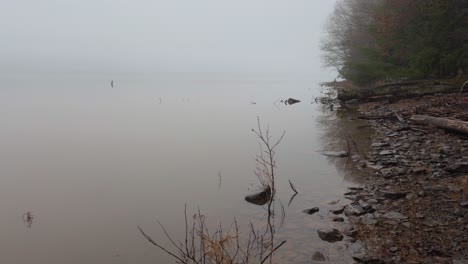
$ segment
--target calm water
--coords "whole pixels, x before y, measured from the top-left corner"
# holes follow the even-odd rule
[[[30,77],[4,78],[0,80],[0,263],[92,264],[121,263],[175,263],[170,258],[147,242],[136,229],[140,225],[157,240],[169,246],[156,222],[160,221],[174,237],[182,239],[184,204],[192,214],[198,206],[207,217],[209,225],[221,222],[229,224],[236,216],[241,229],[247,229],[248,220],[261,221],[264,208],[244,202],[244,196],[257,189],[258,183],[253,172],[259,141],[250,129],[256,127],[257,115],[275,137],[287,132],[277,151],[277,197],[286,206],[286,219],[276,238],[288,241],[277,253],[278,263],[308,263],[314,250],[329,252],[333,261],[342,258],[344,243],[329,244],[318,239],[316,229],[335,225],[328,220],[328,209],[336,207],[327,203],[341,198],[347,186],[355,185],[342,169],[343,165],[320,155],[319,151],[339,145],[334,135],[339,131],[335,114],[311,102],[313,96],[319,95],[320,87],[316,81],[271,81],[203,79],[191,80],[164,80],[146,77],[111,77],[107,76],[83,77],[68,76],[61,78]],[[303,102],[290,106],[272,103],[291,96]],[[289,178],[300,192],[291,205],[287,206],[292,191],[289,186]],[[311,216],[300,211],[315,206],[320,207],[320,212]],[[30,211],[34,217],[30,228],[23,220],[23,214]],[[110,88],[110,79],[114,79],[114,88]]]

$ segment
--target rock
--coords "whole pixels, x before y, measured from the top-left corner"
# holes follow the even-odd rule
[[[401,192],[383,191],[379,191],[380,195],[385,198],[387,199],[396,200],[406,197],[406,194],[408,193]]]
[[[400,213],[396,212],[391,211],[393,212],[388,212],[381,216],[386,219],[397,220],[401,220],[406,219],[408,218]]]
[[[354,260],[359,263],[368,264],[385,264],[385,261],[376,257],[361,254],[359,255],[354,255],[352,256],[353,260]]]
[[[322,253],[318,251],[316,251],[312,256],[312,261],[321,262],[326,261],[326,259],[324,255]]]
[[[267,203],[270,200],[271,196],[271,190],[268,186],[264,191],[250,195],[245,196],[245,200],[250,203],[257,205],[263,205]]]
[[[325,151],[327,152],[322,152],[322,155],[333,157],[346,157],[350,154],[348,152],[344,151]]]
[[[336,215],[341,214],[342,214],[345,208],[345,206],[342,206],[341,208],[333,210],[331,210],[332,213]]]
[[[368,215],[365,216],[361,218],[361,223],[367,225],[374,225],[378,223],[378,220],[373,218]]]
[[[317,212],[319,212],[319,208],[318,207],[314,207],[312,208],[303,210],[303,212],[308,214],[311,215]]]
[[[455,208],[453,212],[454,215],[458,217],[464,217],[464,213],[465,214],[463,209],[457,208]]]
[[[378,170],[376,171],[383,169],[384,167],[385,166],[375,164],[370,162],[366,162],[366,167],[374,170]]]
[[[354,155],[351,157],[352,161],[357,162],[361,160],[362,160],[362,156],[358,155],[357,153],[356,155]]]
[[[389,143],[381,142],[378,142],[374,143],[370,146],[376,148],[378,147],[389,146]]]
[[[423,190],[427,191],[431,191],[436,192],[445,191],[449,189],[445,186],[440,185],[436,185],[434,186],[425,186],[424,185]]]
[[[295,104],[300,102],[301,101],[293,98],[290,98],[286,100],[285,103],[291,105]]]
[[[346,101],[345,100],[345,104],[351,105],[356,104],[360,103],[359,102],[359,100],[357,99],[351,99]]]
[[[365,209],[364,211],[360,206],[350,206],[352,205],[348,206],[344,209],[344,214],[349,217],[350,216],[358,216],[362,215],[366,213]]]
[[[379,155],[384,156],[391,155],[395,154],[395,151],[393,150],[382,150],[384,151],[380,151],[379,154]]]
[[[349,190],[356,191],[361,191],[365,189],[361,187],[360,187],[348,187]]]
[[[466,208],[468,209],[468,201],[463,201],[465,202],[461,202],[460,205],[461,207]]]
[[[453,173],[468,173],[468,163],[466,162],[458,162],[460,163],[456,163],[445,168],[446,171]]]
[[[342,217],[333,217],[332,220],[334,222],[344,222],[344,218]]]
[[[426,168],[424,167],[418,167],[413,169],[413,173],[418,174],[424,174],[422,173],[426,172]]]
[[[372,206],[371,205],[367,203],[362,200],[360,200],[359,203],[360,206],[363,210],[368,211],[372,210]]]
[[[398,247],[390,247],[389,250],[390,252],[394,253],[398,251],[399,251]]]
[[[343,239],[343,235],[341,233],[338,229],[332,228],[334,229],[321,229],[317,230],[317,232],[320,238],[325,241],[332,243],[335,242],[340,241]]]
[[[358,232],[359,231],[354,228],[355,227],[353,227],[351,226],[347,227],[343,230],[343,234],[347,235],[345,236],[353,237],[357,236]]]
[[[374,199],[370,199],[366,201],[370,204],[377,204],[378,202],[378,200]]]
[[[383,177],[387,178],[388,177],[392,176],[393,174],[392,170],[391,168],[388,168],[380,170],[381,173]]]

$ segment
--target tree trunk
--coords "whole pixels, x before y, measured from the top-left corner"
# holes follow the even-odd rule
[[[463,121],[454,119],[442,118],[435,117],[423,115],[413,115],[410,119],[413,123],[427,125],[431,125],[447,130],[464,134],[468,134],[468,122]]]

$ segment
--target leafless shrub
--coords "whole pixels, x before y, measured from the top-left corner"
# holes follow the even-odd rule
[[[174,258],[178,263],[187,264],[246,264],[257,263],[262,264],[266,262],[272,263],[273,253],[283,245],[287,241],[282,241],[275,247],[274,242],[275,227],[274,223],[275,209],[274,203],[275,199],[275,172],[276,162],[275,158],[276,148],[284,137],[284,132],[277,141],[272,142],[269,128],[262,130],[259,117],[258,119],[258,130],[251,129],[261,140],[260,147],[260,154],[256,157],[257,165],[255,173],[263,189],[271,191],[266,214],[266,227],[261,229],[256,229],[252,223],[250,222],[248,235],[241,240],[239,228],[236,218],[227,230],[220,224],[213,233],[209,231],[205,221],[205,216],[201,214],[200,209],[194,214],[190,223],[187,214],[187,206],[185,206],[184,216],[185,218],[185,237],[183,241],[175,241],[162,224],[158,222],[159,225],[166,237],[171,243],[174,249],[168,249],[152,239],[139,225],[138,228],[141,233],[149,242]],[[280,201],[281,215],[281,225],[284,221],[285,213],[283,204]],[[221,173],[219,173],[219,187],[221,186]]]

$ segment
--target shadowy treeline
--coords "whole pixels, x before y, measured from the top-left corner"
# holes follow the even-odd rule
[[[468,1],[464,0],[338,0],[326,27],[327,36],[322,43],[323,58],[325,66],[336,68],[342,77],[358,85],[377,84],[384,81],[395,81],[404,79],[441,78],[460,76],[468,73]]]

